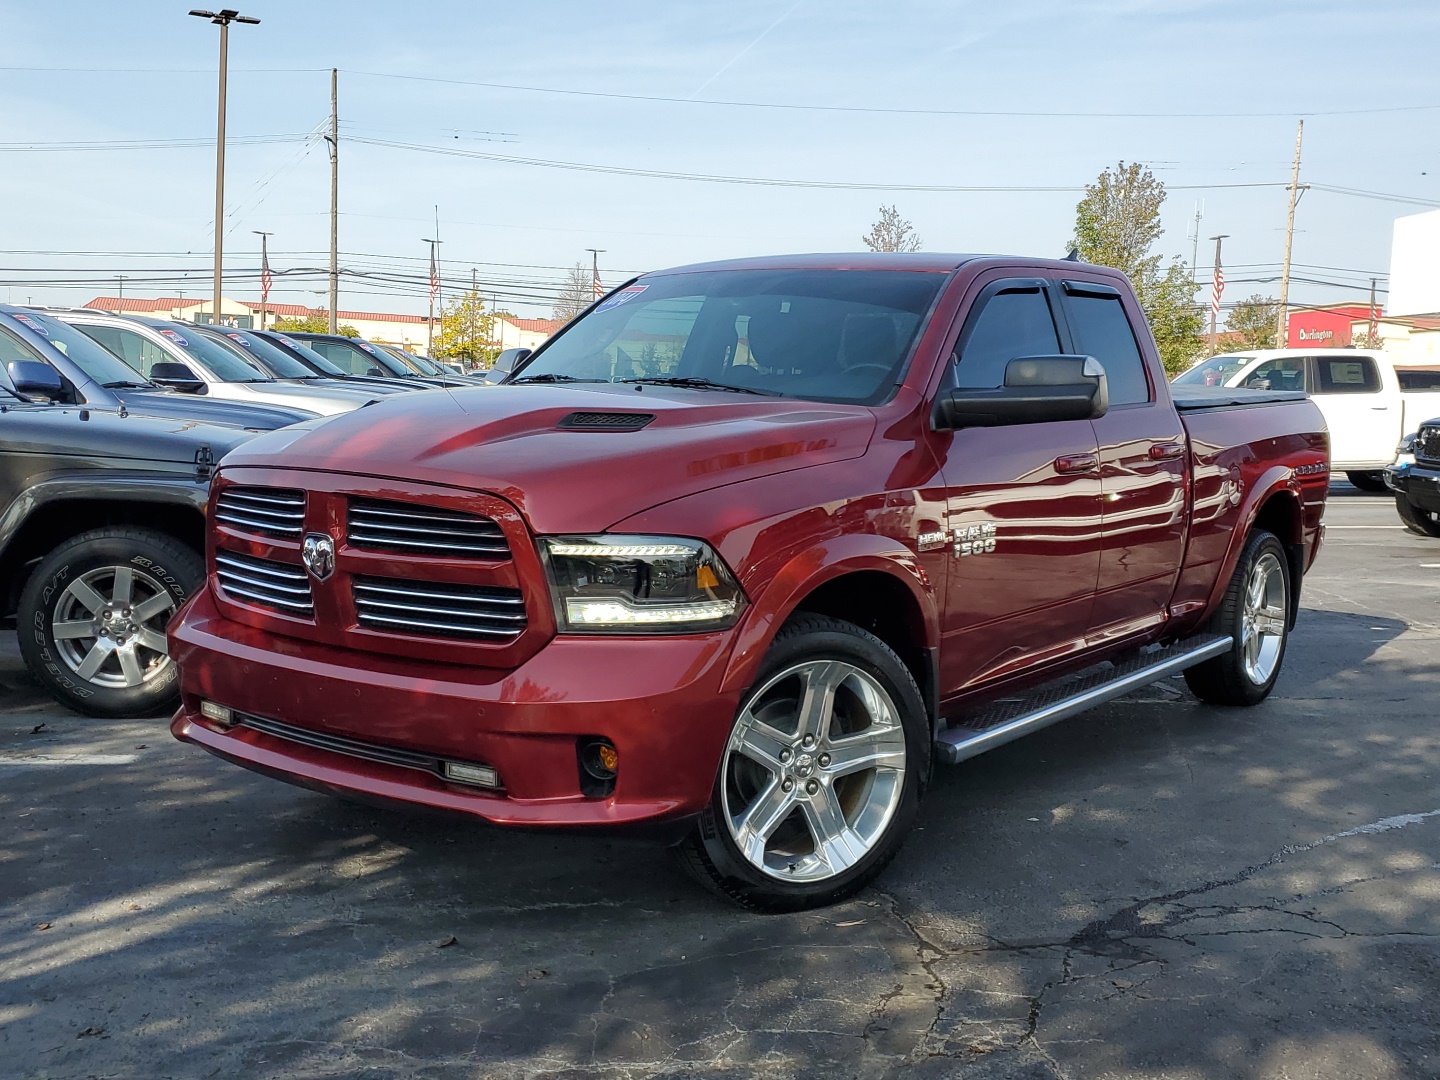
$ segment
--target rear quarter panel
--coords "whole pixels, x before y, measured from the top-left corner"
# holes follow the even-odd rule
[[[1237,408],[1187,411],[1181,414],[1190,439],[1192,475],[1192,520],[1185,558],[1171,610],[1181,634],[1201,624],[1223,595],[1251,528],[1273,499],[1281,499],[1289,524],[1279,538],[1287,545],[1301,545],[1304,568],[1308,569],[1318,549],[1329,474],[1329,445],[1322,415],[1311,400]]]

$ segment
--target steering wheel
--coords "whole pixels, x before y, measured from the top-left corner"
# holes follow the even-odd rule
[[[891,365],[873,362],[853,365],[845,370],[844,374],[849,375],[861,372],[867,372],[877,373],[882,377],[889,375],[892,369]]]

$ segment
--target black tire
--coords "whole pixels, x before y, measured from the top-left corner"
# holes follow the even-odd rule
[[[1435,538],[1440,537],[1440,523],[1436,514],[1411,504],[1405,494],[1397,493],[1395,497],[1397,513],[1408,530],[1419,535]]]
[[[1345,473],[1346,478],[1353,486],[1362,491],[1372,493],[1383,493],[1388,491],[1383,472],[1375,471],[1352,471]]]
[[[1256,528],[1247,539],[1241,557],[1220,604],[1207,629],[1212,633],[1231,635],[1235,642],[1228,652],[1186,670],[1184,678],[1194,694],[1208,703],[1235,706],[1253,706],[1268,697],[1281,671],[1288,639],[1291,590],[1289,561],[1284,547],[1273,534]],[[1263,563],[1267,572],[1266,611],[1258,617],[1274,632],[1255,629],[1247,596]],[[1257,663],[1262,656],[1268,663]],[[1246,650],[1253,637],[1255,644]]]
[[[930,772],[932,736],[924,702],[912,673],[885,642],[855,625],[828,616],[801,614],[788,621],[776,636],[755,683],[743,701],[719,767],[712,798],[694,830],[677,848],[682,862],[706,886],[748,909],[765,912],[797,911],[831,904],[850,897],[876,877],[900,848],[912,824]],[[758,791],[747,811],[756,810],[767,797],[775,803],[773,841],[793,848],[772,854],[767,837],[759,841],[759,865],[745,855],[732,832],[749,813],[728,817],[727,800],[742,798],[745,784]],[[803,741],[800,704],[815,672],[820,683],[836,679],[817,742]],[[744,732],[766,732],[785,727],[788,703],[794,704],[794,732],[786,731],[771,765],[761,766],[734,748]],[[834,871],[830,853],[821,854],[815,822],[825,818],[844,825],[845,844],[832,848],[838,864],[861,851],[845,868]],[[830,756],[860,755],[863,742],[878,764],[847,773]],[[776,875],[798,872],[806,880],[787,880]],[[757,718],[776,721],[774,728],[752,723]],[[882,718],[873,721],[874,705]]]
[[[205,565],[201,555],[180,541],[159,531],[136,527],[110,527],[87,532],[65,542],[40,562],[22,590],[17,615],[21,653],[34,676],[62,703],[94,717],[151,717],[171,710],[178,699],[178,670],[162,652],[164,623],[205,578]],[[91,672],[83,670],[94,654],[100,666]],[[112,601],[97,610],[94,600]]]

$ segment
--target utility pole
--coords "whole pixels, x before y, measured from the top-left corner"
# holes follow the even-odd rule
[[[1298,179],[1301,157],[1301,149],[1303,134],[1303,119],[1298,123],[1291,183],[1289,187],[1289,204],[1281,282],[1278,320],[1276,332],[1276,348],[1285,348],[1288,342],[1288,292],[1291,263],[1295,213],[1299,188]]]
[[[224,219],[224,189],[228,29],[231,22],[256,25],[261,22],[258,18],[243,16],[233,9],[224,9],[219,12],[191,9],[190,15],[207,19],[220,27],[216,183],[216,196],[214,246],[214,297],[211,323],[220,324]]]
[[[258,230],[252,230],[253,233],[262,237],[262,262],[260,283],[261,291],[260,330],[266,330],[268,296],[271,283],[271,276],[268,264],[268,236],[274,233]]]
[[[1210,329],[1210,349],[1213,356],[1218,350],[1218,336],[1217,323],[1221,296],[1223,292],[1223,278],[1221,260],[1221,246],[1224,238],[1228,238],[1229,234],[1220,234],[1209,238],[1214,240],[1216,245],[1215,251],[1214,274],[1212,289]]]
[[[602,294],[598,276],[598,254],[604,253],[607,249],[598,249],[588,248],[584,250],[592,252],[592,292],[594,297],[597,298]]]
[[[427,358],[433,354],[435,301],[439,290],[439,274],[437,256],[437,247],[442,242],[438,239],[422,238],[422,241],[430,245],[430,270],[429,313],[427,321]]]
[[[123,282],[126,276],[121,274],[117,276],[117,298],[123,301]],[[1374,285],[1374,279],[1372,279],[1372,306],[1373,308]]]
[[[330,132],[327,142],[329,146],[331,166],[330,232],[329,290],[328,332],[332,335],[338,334],[338,70],[332,67],[331,88],[332,106]]]

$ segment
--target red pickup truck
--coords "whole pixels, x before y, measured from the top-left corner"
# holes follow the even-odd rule
[[[693,266],[644,275],[609,294],[522,362],[502,386],[395,396],[360,411],[263,435],[225,458],[211,486],[208,581],[169,628],[184,693],[173,734],[243,766],[321,791],[457,811],[513,826],[675,825],[680,853],[706,884],[755,909],[790,910],[832,902],[874,878],[904,840],[935,762],[957,762],[1178,670],[1207,702],[1249,706],[1271,692],[1296,615],[1301,579],[1318,551],[1329,468],[1320,412],[1302,393],[1169,387],[1128,280],[1113,270],[1066,261],[911,254],[779,257]]]

